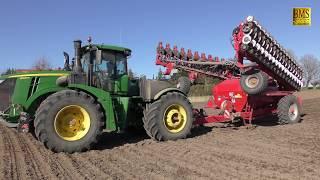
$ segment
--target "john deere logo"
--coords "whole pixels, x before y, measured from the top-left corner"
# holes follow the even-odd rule
[[[311,8],[293,8],[293,25],[298,26],[310,26],[311,24]]]

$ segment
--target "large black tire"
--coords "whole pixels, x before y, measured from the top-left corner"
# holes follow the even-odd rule
[[[288,95],[283,97],[279,100],[277,109],[278,119],[278,123],[282,125],[285,124],[290,124],[297,123],[301,121],[301,106],[298,101],[297,97],[293,95]]]
[[[181,93],[175,92],[171,92],[164,95],[159,99],[152,103],[146,106],[144,113],[144,117],[143,119],[144,123],[144,127],[148,135],[152,138],[159,141],[174,140],[185,138],[190,134],[191,129],[193,122],[192,106],[186,96]]]
[[[189,93],[191,85],[191,80],[190,82],[189,78],[183,76],[179,78],[178,77],[178,81],[177,88],[179,89],[184,93],[187,95]]]
[[[76,152],[80,152],[88,150],[97,142],[99,137],[102,133],[104,125],[104,114],[100,106],[93,97],[85,93],[71,90],[64,90],[51,95],[45,100],[41,104],[36,112],[34,124],[36,137],[49,149],[55,152],[66,152],[71,153]],[[70,130],[71,128],[75,129]]]
[[[259,72],[255,72],[248,74],[242,74],[240,80],[240,84],[242,88],[247,94],[252,95],[260,94],[265,91],[268,85],[268,75],[265,73],[261,71],[257,71]]]
[[[147,113],[149,113],[150,109],[150,105],[152,104],[147,103],[145,108],[143,112],[143,122],[144,126],[143,126],[148,136],[152,138],[152,134],[150,132],[148,128],[146,128],[146,124],[148,123],[146,116],[147,118]]]

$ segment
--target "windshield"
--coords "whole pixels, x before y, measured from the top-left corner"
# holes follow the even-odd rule
[[[103,73],[106,76],[119,77],[123,75],[127,74],[127,63],[126,58],[123,54],[119,53],[109,52],[103,52],[102,55],[102,63],[100,64],[96,64],[95,67],[95,72]]]
[[[95,64],[94,67],[94,72],[98,73],[101,77],[101,75],[107,77],[118,78],[122,76],[123,75],[127,74],[127,57],[122,53],[118,53],[111,51],[103,51],[102,54],[102,59],[101,64]],[[87,72],[90,59],[90,53],[88,52],[84,54],[83,54],[81,59],[84,72]],[[95,56],[95,53],[92,53],[93,56]],[[95,57],[92,58],[95,59]]]

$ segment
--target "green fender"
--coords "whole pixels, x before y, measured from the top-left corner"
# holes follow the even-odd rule
[[[54,93],[65,89],[66,88],[56,87],[50,87],[50,88],[39,90],[41,91],[38,91],[29,98],[26,102],[24,106],[25,106],[25,109],[30,110],[32,108],[32,104],[37,101],[38,101],[38,99],[44,96],[47,96]]]
[[[179,89],[177,88],[167,88],[165,89],[164,89],[160,91],[154,96],[153,100],[157,100],[158,99],[163,95],[169,92],[178,92],[186,96],[188,96]]]

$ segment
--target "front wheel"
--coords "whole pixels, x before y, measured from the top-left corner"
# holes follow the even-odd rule
[[[37,137],[46,147],[55,152],[66,152],[70,153],[88,150],[92,147],[93,144],[97,142],[97,138],[101,135],[104,124],[104,115],[99,104],[89,95],[83,92],[79,92],[70,90],[65,90],[56,93],[50,96],[41,104],[36,113],[35,120],[35,133]]]
[[[193,122],[192,107],[189,101],[186,96],[181,93],[176,92],[172,92],[162,96],[159,100],[156,101],[151,104],[147,105],[147,108],[145,109],[143,121],[144,121],[144,127],[148,135],[152,138],[159,141],[174,140],[185,138],[190,133]]]

